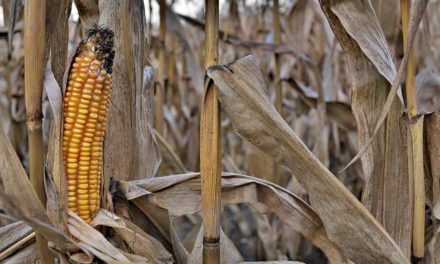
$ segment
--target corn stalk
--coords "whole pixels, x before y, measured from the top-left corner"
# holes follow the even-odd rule
[[[24,34],[25,42],[25,100],[27,115],[27,124],[29,148],[29,158],[30,178],[32,185],[44,206],[46,201],[43,170],[44,166],[44,158],[43,160],[44,151],[42,129],[42,103],[43,81],[43,74],[45,63],[44,57],[45,53],[45,29],[46,7],[46,1],[28,0],[25,7],[25,30]],[[47,246],[47,241],[37,232],[36,239],[41,258],[43,263],[53,263],[53,257]]]
[[[200,142],[200,159],[202,203],[203,209],[204,236],[203,245],[203,263],[220,263],[220,230],[221,208],[221,180],[220,176],[221,168],[221,164],[220,115],[220,104],[217,98],[218,91],[213,82],[208,79],[201,113]],[[219,0],[206,0],[205,5],[205,68],[217,64],[218,58],[219,11]]]
[[[281,56],[282,55],[275,53],[275,69],[274,73],[275,81],[275,106],[277,110],[280,114],[282,116],[282,85],[280,81],[279,83],[280,78],[281,64]],[[279,0],[274,0],[273,5],[273,21],[274,39],[274,44],[281,44],[281,36],[280,19],[279,4]],[[273,182],[278,184],[280,183],[279,174],[279,167],[275,163],[273,167],[274,168],[272,180]]]
[[[166,32],[166,0],[159,0],[160,12],[160,22],[159,45],[160,45],[159,50],[159,66],[158,73],[159,85],[156,86],[155,111],[155,128],[159,134],[163,133],[164,126],[163,107],[165,87],[165,77],[166,69],[165,54]]]
[[[409,126],[410,144],[411,148],[408,148],[408,162],[409,176],[413,179],[414,187],[414,202],[413,235],[412,245],[414,257],[424,257],[424,246],[425,240],[424,236],[425,228],[425,188],[424,179],[423,146],[423,118],[418,118],[417,115],[418,110],[417,105],[415,75],[414,54],[413,50],[410,49],[408,63],[406,70],[405,93],[407,111],[410,122]],[[401,0],[402,31],[404,50],[406,50],[410,9],[410,0]]]
[[[275,103],[277,111],[282,115],[282,94],[281,83],[279,82],[280,78],[280,70],[281,66],[280,55],[276,53],[275,54],[275,77],[276,85],[275,89],[276,95]],[[279,4],[279,0],[274,0],[273,5],[273,14],[274,44],[281,44],[281,36],[280,19]]]

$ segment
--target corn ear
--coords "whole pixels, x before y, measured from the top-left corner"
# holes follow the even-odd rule
[[[70,69],[67,88],[64,101],[63,122],[63,136],[62,140],[63,158],[67,180],[68,207],[85,221],[90,222],[94,212],[99,208],[100,198],[103,157],[103,144],[110,96],[111,84],[112,61],[114,56],[113,45],[113,32],[96,26],[90,30],[86,39],[80,44]]]

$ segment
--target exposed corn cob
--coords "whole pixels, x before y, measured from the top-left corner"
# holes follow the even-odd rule
[[[69,72],[68,84],[64,101],[63,154],[64,165],[66,170],[68,197],[68,207],[86,221],[90,222],[93,213],[99,208],[103,152],[103,146],[111,84],[111,68],[114,55],[113,46],[113,33],[108,29],[95,27],[90,30],[86,39],[80,44]]]

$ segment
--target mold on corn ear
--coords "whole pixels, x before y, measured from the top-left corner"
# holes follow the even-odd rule
[[[113,50],[114,42],[114,33],[109,29],[105,27],[94,25],[87,33],[86,39],[82,40],[77,51],[77,56],[80,53],[90,51],[91,48],[95,54],[97,59],[103,62],[103,66],[106,71],[111,74],[112,70],[113,60],[115,55],[115,51]]]
[[[103,160],[103,147],[108,108],[110,98],[112,65],[114,56],[113,45],[113,31],[102,27],[94,26],[88,33],[86,38],[80,44],[69,71],[67,88],[64,101],[63,122],[63,135],[62,139],[63,161],[66,172],[68,204],[69,208],[87,222],[91,221],[93,215],[99,208],[101,188],[101,179]]]

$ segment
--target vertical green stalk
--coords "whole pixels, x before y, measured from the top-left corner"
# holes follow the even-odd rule
[[[200,157],[201,185],[204,229],[203,250],[203,263],[220,263],[220,231],[221,209],[221,144],[220,123],[221,119],[220,114],[220,104],[217,97],[217,88],[211,80],[206,80],[208,83],[205,93],[201,114],[200,141]],[[205,14],[205,68],[217,64],[218,60],[219,11],[219,0],[206,0],[205,5],[206,9]]]
[[[29,150],[29,157],[30,179],[31,183],[43,205],[47,204],[44,184],[44,151],[42,131],[42,103],[43,81],[43,75],[45,64],[45,29],[46,7],[46,0],[27,0],[25,8],[24,30],[25,78],[25,100],[27,116],[27,123]],[[54,263],[54,258],[47,246],[47,242],[41,234],[36,233],[36,239],[41,259],[43,263]]]

